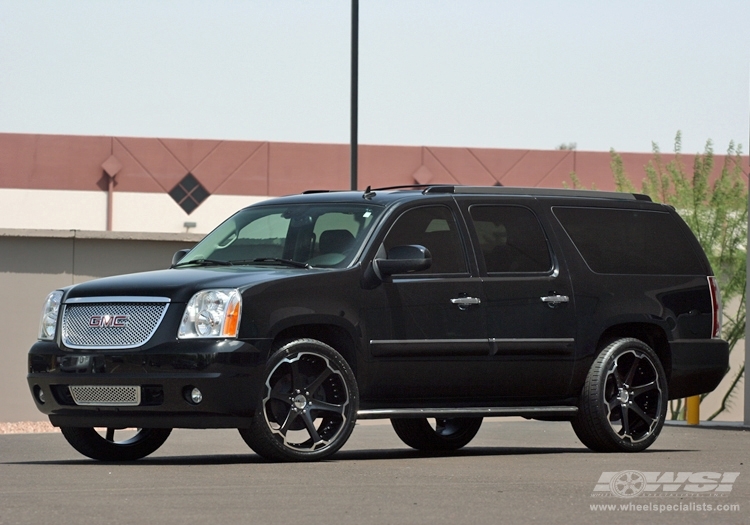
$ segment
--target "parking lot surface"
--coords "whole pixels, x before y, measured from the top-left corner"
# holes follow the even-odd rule
[[[432,524],[567,523],[596,524],[675,523],[750,523],[750,431],[667,425],[653,447],[642,453],[595,454],[583,447],[567,423],[512,421],[486,420],[476,439],[455,454],[425,455],[403,445],[386,421],[359,423],[347,445],[325,463],[267,463],[247,448],[236,430],[175,430],[165,445],[151,457],[132,463],[98,463],[77,454],[59,433],[0,435],[0,524],[30,523],[153,523],[176,524],[210,523],[385,524],[419,523]]]

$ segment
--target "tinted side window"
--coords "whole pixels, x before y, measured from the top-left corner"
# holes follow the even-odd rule
[[[551,270],[551,260],[547,240],[537,219],[531,210],[516,206],[498,206],[476,205],[470,208],[472,222],[478,238],[480,249],[485,261],[486,268],[489,273],[544,272]]]
[[[387,251],[395,246],[416,244],[424,246],[431,252],[432,258],[431,268],[422,273],[466,273],[467,269],[464,251],[453,214],[449,208],[444,206],[427,206],[409,210],[403,213],[397,220],[389,232],[384,242]]]
[[[675,218],[666,212],[615,209],[554,207],[553,211],[588,265],[594,272],[608,274],[652,274],[675,275],[696,275],[705,273],[703,265]]]

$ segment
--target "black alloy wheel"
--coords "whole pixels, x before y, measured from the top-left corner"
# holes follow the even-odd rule
[[[270,357],[266,370],[266,381],[250,427],[238,429],[242,438],[259,455],[271,461],[313,461],[326,458],[340,449],[348,439],[355,425],[358,406],[358,390],[354,375],[348,363],[337,351],[322,342],[311,339],[298,339],[284,345]]]
[[[475,436],[481,426],[483,418],[479,417],[467,418],[436,418],[432,421],[425,418],[397,418],[391,419],[392,426],[399,438],[407,445],[415,449],[425,451],[451,451],[459,449],[468,444]]]
[[[88,427],[61,427],[61,432],[70,445],[83,455],[96,460],[105,461],[134,461],[147,456],[156,451],[168,438],[172,429],[117,429],[113,428],[99,429]]]
[[[628,451],[632,452],[645,450],[656,440],[664,424],[668,399],[666,375],[658,357],[648,345],[638,339],[624,338],[613,342],[604,348],[591,366],[581,394],[578,413],[572,423],[573,428],[582,443],[594,451],[607,452]]]

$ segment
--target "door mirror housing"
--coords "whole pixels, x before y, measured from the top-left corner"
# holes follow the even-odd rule
[[[176,265],[178,262],[184,258],[186,254],[190,252],[190,249],[183,249],[176,251],[172,258],[172,266]]]
[[[396,274],[409,273],[426,270],[430,268],[432,260],[430,251],[426,247],[419,245],[403,245],[393,247],[388,251],[385,259],[379,258],[374,259],[373,264],[376,271],[382,277],[390,276]]]

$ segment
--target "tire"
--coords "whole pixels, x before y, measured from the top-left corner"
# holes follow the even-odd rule
[[[241,436],[251,449],[264,458],[273,461],[314,461],[326,458],[338,451],[348,439],[355,425],[359,398],[356,380],[350,367],[344,358],[330,346],[314,339],[298,339],[286,344],[271,356],[265,371],[265,382],[250,427],[239,429]]]
[[[476,435],[482,423],[483,418],[436,418],[434,428],[426,418],[408,418],[391,419],[392,426],[399,438],[407,445],[415,449],[425,451],[451,451],[460,449],[469,443]]]
[[[172,429],[118,429],[108,428],[104,436],[99,433],[95,428],[77,427],[61,427],[61,432],[70,445],[83,455],[96,460],[105,461],[134,461],[147,456],[156,451],[168,438]],[[120,430],[127,432],[127,437],[119,441],[116,440],[115,435]]]
[[[573,429],[582,443],[592,450],[600,452],[635,452],[647,449],[657,438],[665,422],[668,396],[666,375],[658,357],[648,345],[638,339],[624,338],[613,342],[603,349],[590,368],[581,394],[578,413],[572,422]]]

